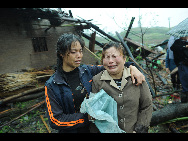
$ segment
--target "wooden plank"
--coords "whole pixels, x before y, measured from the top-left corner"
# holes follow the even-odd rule
[[[94,32],[91,34],[91,38],[89,44],[89,49],[91,52],[95,52],[95,42],[96,32]]]
[[[142,46],[139,44],[130,39],[126,38],[124,38],[124,41],[126,41],[131,44],[132,44],[138,48],[139,47],[140,47],[145,50],[151,52],[149,53],[158,54],[156,52],[144,46]]]

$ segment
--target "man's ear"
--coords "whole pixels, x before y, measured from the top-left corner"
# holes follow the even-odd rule
[[[61,54],[60,55],[63,59],[64,56]]]

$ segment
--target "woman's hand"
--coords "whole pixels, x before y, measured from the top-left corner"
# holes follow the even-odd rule
[[[131,75],[131,77],[134,85],[137,79],[137,81],[136,86],[141,85],[139,84],[143,84],[141,83],[145,81],[145,76],[134,66],[131,65],[129,66]]]

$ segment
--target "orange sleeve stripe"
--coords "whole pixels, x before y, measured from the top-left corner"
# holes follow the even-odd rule
[[[102,65],[96,65],[99,66],[104,66]],[[89,66],[93,66],[95,65],[91,65]]]
[[[54,119],[53,113],[51,109],[51,106],[47,92],[47,86],[45,86],[45,93],[47,106],[48,110],[49,116],[52,122],[58,126],[73,126],[79,123],[83,123],[84,121],[84,119],[80,119],[75,121],[66,122],[62,122],[58,120],[55,118]]]

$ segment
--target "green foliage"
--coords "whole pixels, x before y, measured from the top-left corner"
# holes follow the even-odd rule
[[[94,54],[98,55],[96,56],[99,57],[101,60],[102,56],[102,51],[98,51]]]
[[[170,123],[179,121],[188,120],[188,117],[181,117],[179,118],[174,118],[176,119],[169,120],[163,123],[160,124],[163,124]]]
[[[8,126],[4,126],[0,131],[0,133],[8,133],[10,131],[14,132],[14,129],[12,127]]]
[[[136,58],[137,62],[138,61],[142,60],[142,56],[138,55]]]
[[[140,53],[136,58],[137,61],[141,61],[142,60],[141,51],[142,53],[142,48],[139,48],[140,52]],[[132,51],[131,51],[132,53],[134,52]]]

